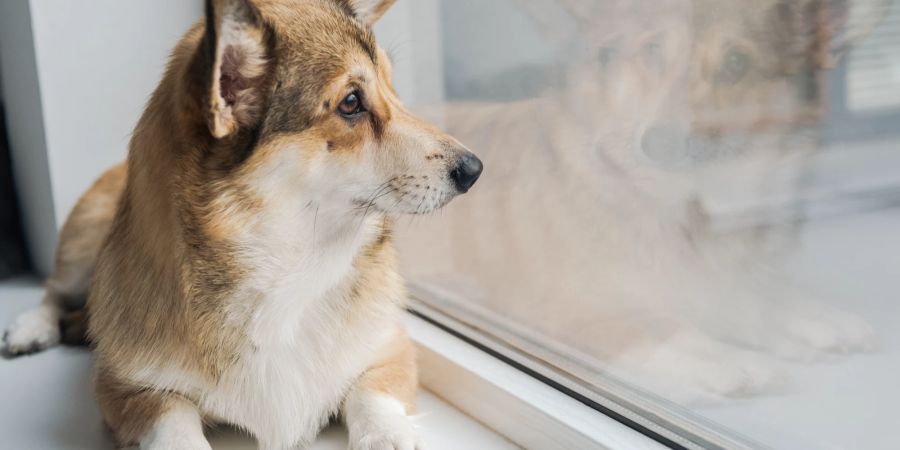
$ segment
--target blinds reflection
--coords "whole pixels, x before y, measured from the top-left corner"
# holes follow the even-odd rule
[[[861,112],[885,109],[900,109],[900,8],[895,8],[880,26],[850,57],[848,71],[847,101],[849,109],[854,112]]]

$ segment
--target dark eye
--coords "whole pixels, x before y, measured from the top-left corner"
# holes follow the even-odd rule
[[[665,62],[663,57],[663,53],[661,45],[658,41],[652,41],[645,44],[642,49],[643,61],[647,68],[660,71],[665,69]]]
[[[346,96],[341,102],[338,107],[338,112],[345,117],[352,117],[365,112],[360,96],[357,90]]]
[[[749,70],[752,63],[752,59],[750,55],[739,49],[732,48],[726,54],[715,76],[715,81],[728,84],[735,84],[741,81]]]
[[[610,65],[617,54],[617,48],[610,46],[605,46],[598,49],[597,56],[597,61],[601,67],[606,68]]]

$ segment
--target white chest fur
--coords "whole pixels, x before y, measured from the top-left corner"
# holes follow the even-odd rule
[[[248,340],[240,351],[238,361],[228,369],[214,386],[195,381],[189,374],[167,369],[149,371],[138,377],[142,383],[165,389],[189,393],[205,416],[241,427],[257,438],[262,449],[280,449],[307,444],[330,416],[337,412],[351,384],[367,367],[396,331],[399,309],[397,299],[389,297],[402,294],[392,289],[376,290],[375,298],[360,299],[353,287],[357,275],[354,260],[380,231],[381,218],[334,221],[325,213],[318,216],[318,223],[297,227],[298,221],[283,217],[291,226],[275,218],[254,230],[242,244],[241,263],[252,270],[244,283],[225,303],[227,321],[244,329]]]
[[[350,385],[369,365],[380,347],[390,340],[399,311],[395,299],[364,299],[365,308],[358,308],[352,284],[356,274],[353,262],[363,247],[378,237],[380,218],[332,221],[329,212],[320,211],[311,229],[288,227],[273,221],[263,230],[257,230],[246,247],[255,250],[246,254],[246,264],[256,270],[232,306],[234,319],[245,325],[250,342],[237,364],[228,371],[217,385],[203,396],[201,407],[206,413],[247,429],[260,441],[261,449],[275,449],[308,442],[332,414],[336,413]]]
[[[295,323],[292,337],[287,340],[275,334],[268,336],[255,336],[252,347],[242,355],[240,361],[225,374],[217,385],[203,395],[201,407],[205,413],[224,421],[245,428],[258,439],[262,449],[281,449],[289,445],[304,444],[311,440],[331,414],[336,413],[351,383],[369,365],[379,346],[389,339],[393,329],[389,313],[376,318],[364,328],[346,329],[332,306],[326,300],[308,306]],[[260,310],[260,322],[269,321],[264,315],[280,313],[273,308]]]

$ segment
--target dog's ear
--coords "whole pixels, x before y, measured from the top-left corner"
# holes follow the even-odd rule
[[[249,0],[206,0],[206,32],[205,36],[209,77],[207,122],[212,136],[218,139],[228,137],[240,129],[252,126],[259,121],[264,101],[264,85],[269,64],[266,32],[258,11]]]
[[[889,14],[893,0],[822,0],[824,10],[819,14],[821,30],[820,37],[824,40],[819,44],[820,54],[819,65],[825,68],[833,67],[853,47],[860,44]]]
[[[780,0],[773,11],[777,22],[774,26],[782,38],[781,45],[792,50],[796,54],[803,52],[812,57],[811,61],[816,67],[824,69],[833,68],[847,52],[860,43],[873,31],[888,14],[893,0]]]
[[[389,8],[394,4],[396,0],[339,0],[345,7],[349,9],[358,20],[367,26],[371,26],[380,19]]]

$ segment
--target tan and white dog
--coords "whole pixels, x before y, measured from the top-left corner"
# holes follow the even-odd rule
[[[424,214],[435,210],[470,188],[481,173],[481,162],[457,141],[407,112],[391,86],[391,64],[369,29],[394,0],[208,0],[205,21],[192,28],[175,49],[167,71],[133,133],[127,164],[110,170],[81,198],[62,230],[55,270],[40,308],[18,317],[6,334],[7,351],[21,353],[43,349],[60,341],[58,322],[66,309],[80,309],[77,299],[86,297],[88,336],[96,351],[95,389],[102,414],[120,444],[150,449],[209,449],[202,426],[206,421],[232,424],[252,434],[266,450],[308,444],[331,416],[341,413],[348,424],[351,449],[414,449],[419,444],[410,420],[417,380],[413,349],[398,320],[405,296],[391,241],[392,217],[398,214]],[[65,331],[77,334],[77,321]]]

